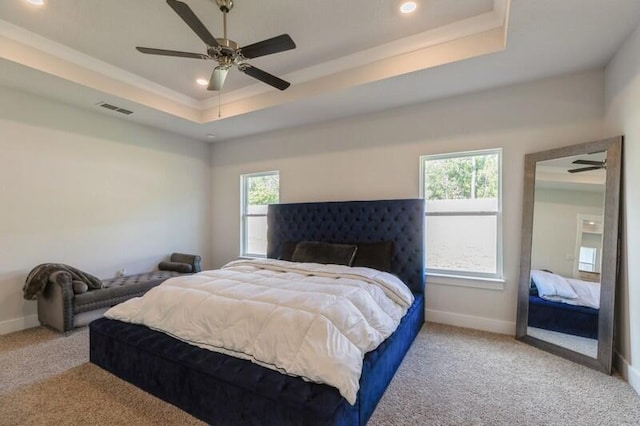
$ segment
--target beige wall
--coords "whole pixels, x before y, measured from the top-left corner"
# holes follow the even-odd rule
[[[589,215],[602,217],[604,206],[604,193],[570,190],[536,188],[535,197],[531,263],[532,269],[546,269],[563,276],[579,278],[575,273],[575,266],[578,220],[578,215]]]
[[[78,109],[12,89],[0,88],[0,270],[0,334],[37,325],[36,302],[22,300],[22,286],[29,270],[40,263],[51,262],[67,263],[103,278],[112,277],[121,267],[132,273],[150,270],[172,251],[199,252],[208,261],[210,252],[210,147],[206,144],[93,112]]]
[[[639,165],[640,155],[640,28],[639,26],[617,53],[607,68],[605,73],[606,101],[606,121],[611,133],[624,134],[624,157],[623,180],[624,184],[623,199],[623,249],[617,298],[617,327],[616,332],[617,350],[620,356],[619,368],[634,388],[640,393],[640,270],[637,266],[640,255],[640,183],[640,169]]]
[[[419,195],[419,155],[503,147],[504,189],[503,207],[505,284],[501,291],[467,286],[485,284],[459,280],[444,284],[429,282],[426,289],[428,316],[431,320],[507,333],[514,333],[519,262],[524,154],[605,137],[603,121],[603,72],[594,71],[456,97],[360,117],[277,132],[215,144],[212,151],[213,235],[213,264],[219,267],[239,254],[239,174],[272,170],[280,170],[281,202],[381,199],[415,197]]]

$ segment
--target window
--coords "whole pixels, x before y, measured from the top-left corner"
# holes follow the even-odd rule
[[[579,253],[579,271],[592,272],[596,272],[597,248],[587,247],[581,246]]]
[[[266,257],[267,245],[267,208],[268,204],[279,203],[279,171],[241,175],[241,256],[258,257]]]
[[[427,272],[433,274],[502,279],[501,168],[501,150],[490,150],[426,156],[421,156],[421,196],[425,198],[425,236]]]

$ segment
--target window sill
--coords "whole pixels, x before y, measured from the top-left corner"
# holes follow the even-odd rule
[[[266,259],[266,255],[241,255],[237,258],[240,259],[252,260],[259,259]]]
[[[453,275],[435,274],[425,274],[427,284],[433,284],[476,288],[490,290],[503,291],[505,283],[504,279],[478,277]]]

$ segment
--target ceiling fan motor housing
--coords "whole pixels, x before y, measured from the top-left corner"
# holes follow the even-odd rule
[[[238,64],[244,60],[238,49],[239,47],[237,43],[232,40],[221,38],[216,38],[219,46],[215,47],[208,47],[207,50],[208,54],[213,58],[221,65],[225,65]]]
[[[228,55],[232,55],[238,48],[238,44],[232,40],[224,38],[215,38],[219,46],[217,47],[208,46],[207,51],[210,56],[217,56],[218,52],[222,54]]]

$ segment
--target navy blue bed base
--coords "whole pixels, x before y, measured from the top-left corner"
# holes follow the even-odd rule
[[[297,377],[287,376],[253,363],[196,347],[146,327],[103,318],[90,323],[90,361],[100,367],[210,424],[219,425],[319,425],[343,426],[364,425],[370,417],[424,321],[424,298],[420,294],[395,333],[379,347],[365,356],[357,402],[352,406],[331,386],[303,381]]]
[[[273,254],[281,242],[308,240],[339,242],[344,241],[357,242],[394,241],[393,271],[411,287],[416,299],[394,333],[375,350],[365,355],[359,390],[355,405],[351,405],[331,386],[307,382],[297,377],[288,376],[243,360],[195,347],[164,334],[144,327],[103,318],[90,323],[90,360],[104,369],[208,423],[217,425],[238,424],[267,425],[327,425],[344,426],[365,425],[424,322],[424,200],[374,201],[294,204],[269,206],[269,255]],[[285,229],[298,229],[293,237]]]
[[[570,304],[549,301],[534,295],[529,295],[528,326],[584,337],[594,339],[598,339],[598,310],[589,307],[569,305]]]

